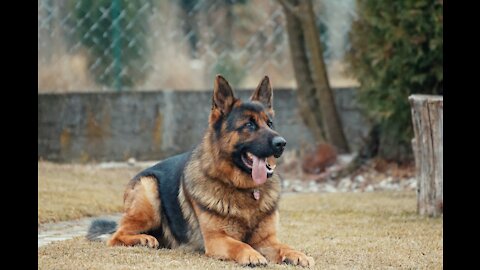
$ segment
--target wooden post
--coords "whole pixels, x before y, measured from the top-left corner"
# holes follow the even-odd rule
[[[443,214],[443,96],[421,95],[410,95],[409,100],[411,105],[412,119],[415,134],[415,138],[412,142],[413,151],[415,156],[417,187],[417,208],[420,215],[425,215],[435,217]]]

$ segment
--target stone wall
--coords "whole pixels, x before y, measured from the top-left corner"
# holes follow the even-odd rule
[[[191,149],[200,141],[208,123],[208,117],[211,106],[211,91],[157,91],[137,92],[72,93],[64,94],[38,94],[38,158],[59,162],[116,161],[121,161],[132,157],[138,160],[156,160]],[[290,89],[274,89],[275,124],[277,131],[288,140],[287,149],[293,149],[313,143],[312,136],[299,117],[295,91]],[[334,89],[336,100],[347,137],[353,150],[357,150],[370,127],[355,101],[355,89],[347,88]],[[239,90],[235,94],[246,100],[252,92]]]

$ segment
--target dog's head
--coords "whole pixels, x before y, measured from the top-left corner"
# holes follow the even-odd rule
[[[286,140],[277,133],[274,129],[274,111],[272,105],[273,94],[269,79],[266,75],[261,81],[247,102],[243,102],[235,97],[232,89],[226,79],[217,74],[214,84],[214,91],[212,99],[212,108],[209,120],[211,132],[211,137],[215,144],[219,146],[217,151],[222,158],[228,160],[232,163],[235,170],[240,170],[243,174],[251,176],[256,185],[264,184],[268,177],[272,176],[276,165],[275,158],[279,158],[282,154],[286,145]]]

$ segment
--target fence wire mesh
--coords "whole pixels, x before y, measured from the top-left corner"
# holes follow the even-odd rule
[[[255,87],[262,75],[268,74],[276,86],[295,87],[284,14],[281,5],[275,0],[192,0],[170,1],[136,0],[38,0],[38,92],[57,92],[115,90],[196,89],[211,89],[214,74],[223,73],[235,88]],[[354,13],[354,0],[324,0],[314,2],[318,17],[317,23],[325,49],[325,55],[330,71],[335,72],[336,64],[340,62],[348,45],[348,32]]]

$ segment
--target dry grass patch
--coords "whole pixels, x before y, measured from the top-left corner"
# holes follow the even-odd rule
[[[93,165],[84,165],[58,164],[47,162],[38,162],[38,224],[48,222],[54,222],[75,219],[83,217],[96,216],[102,214],[118,212],[122,210],[123,197],[124,189],[130,178],[141,170],[135,167],[129,168],[103,169]]]
[[[415,192],[383,192],[378,193],[295,194],[283,196],[280,208],[280,229],[279,236],[281,240],[313,256],[316,261],[315,269],[442,269],[443,235],[443,218],[431,219],[419,217],[416,213]],[[38,251],[39,269],[246,269],[229,262],[223,262],[208,258],[202,255],[178,250],[156,250],[140,247],[106,247],[104,243],[88,242],[81,237],[72,240],[57,242],[41,247]],[[290,266],[269,264],[265,269],[300,269]]]

